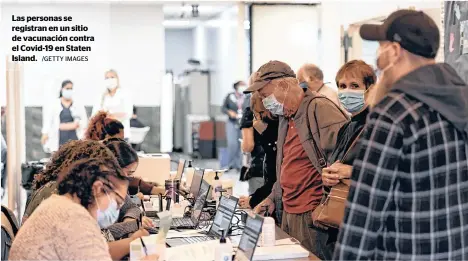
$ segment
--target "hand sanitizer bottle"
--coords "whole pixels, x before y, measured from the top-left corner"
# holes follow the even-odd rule
[[[221,195],[222,186],[222,182],[219,178],[218,175],[218,171],[216,171],[215,174],[215,176],[213,184],[213,197],[216,201],[216,207],[218,207],[219,202]]]
[[[183,177],[184,182],[183,183],[185,187],[187,187],[191,186],[193,176],[195,171],[192,165],[192,161],[190,160],[188,164],[188,167],[185,169]]]
[[[232,252],[233,250],[231,242],[227,239],[225,238],[224,229],[220,229],[221,234],[221,238],[220,239],[219,244],[215,250],[215,261],[232,261]]]

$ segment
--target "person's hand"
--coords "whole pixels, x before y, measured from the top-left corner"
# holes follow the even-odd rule
[[[78,129],[80,126],[80,125],[79,121],[75,121],[74,124],[74,129]]]
[[[49,138],[47,134],[43,134],[41,138],[41,144],[43,145],[47,142]]]
[[[252,197],[248,196],[241,196],[239,200],[239,204],[240,208],[247,209],[251,209],[250,203],[248,202],[250,202],[250,198]]]
[[[237,118],[237,113],[231,110],[228,110],[228,114],[230,117],[231,118]]]
[[[352,166],[344,164],[338,161],[334,163],[329,167],[325,168],[324,167],[322,174],[322,180],[324,185],[329,186],[333,186],[337,184],[338,184],[340,179],[349,178],[350,178],[352,171]]]
[[[145,199],[144,198],[144,194],[140,192],[139,192],[135,195],[141,200]]]
[[[149,218],[145,216],[143,216],[142,219],[142,223],[144,228],[153,228],[154,226],[153,221]]]
[[[275,205],[273,201],[269,198],[267,198],[264,200],[254,208],[254,213],[258,214],[262,214],[265,212],[266,208],[268,208],[269,214],[273,213],[274,209],[275,209]]]
[[[140,261],[158,261],[159,259],[159,255],[155,254],[151,254],[153,255],[148,255],[141,258]]]
[[[329,167],[322,169],[322,182],[324,186],[333,186],[339,183],[339,176],[337,173],[337,169]]]
[[[133,234],[129,237],[133,240],[143,237],[148,236],[150,235],[148,231],[147,230],[142,228],[143,229],[140,229],[133,233]]]

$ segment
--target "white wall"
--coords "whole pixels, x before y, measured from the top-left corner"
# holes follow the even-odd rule
[[[433,0],[405,1],[401,0],[391,1],[372,0],[360,1],[338,1],[332,0],[330,1],[322,1],[319,6],[320,14],[321,39],[320,46],[320,65],[324,73],[325,80],[332,82],[331,86],[334,86],[334,78],[336,73],[342,64],[341,59],[342,48],[341,47],[341,25],[345,28],[349,25],[355,23],[378,17],[385,17],[398,9],[413,7],[418,10],[440,8],[441,4],[440,1]],[[375,64],[375,59],[376,43],[363,43],[362,55],[362,59],[371,64]]]
[[[252,39],[252,58],[253,70],[257,70],[261,65],[271,60],[279,60],[288,63],[295,72],[305,63],[318,63],[318,26],[319,18],[316,6],[306,5],[253,5],[251,21]]]
[[[194,57],[201,60],[203,64],[203,69],[208,68],[211,73],[211,104],[217,106],[221,106],[226,95],[233,90],[232,86],[235,81],[242,80],[246,81],[247,76],[238,79],[238,55],[248,55],[246,54],[238,54],[237,41],[237,12],[236,7],[226,10],[219,15],[201,25],[197,26],[194,30]]]
[[[93,49],[88,53],[38,53],[39,57],[46,55],[89,55],[89,62],[47,62],[25,63],[24,70],[25,106],[41,106],[50,99],[57,97],[61,82],[65,79],[70,79],[75,83],[76,99],[81,102],[92,106],[104,90],[102,84],[105,71],[110,68],[116,69],[119,74],[122,87],[131,90],[135,105],[152,106],[160,105],[161,86],[164,73],[164,29],[162,25],[163,17],[161,5],[149,4],[144,5],[132,4],[83,4],[3,4],[1,25],[2,39],[3,54],[10,53],[11,44],[11,37],[12,15],[19,16],[35,15],[52,16],[73,16],[73,22],[68,24],[82,24],[88,26],[89,31],[74,34],[95,36],[95,42],[87,42]],[[53,36],[56,32],[49,32],[45,33]],[[53,23],[59,25],[65,25],[63,23]],[[52,24],[48,22],[43,25]]]
[[[193,34],[193,29],[169,29],[165,28],[165,64],[166,70],[171,70],[174,72],[174,76],[178,76],[180,74],[185,70],[189,68],[187,62],[189,59],[194,57],[193,50],[192,46],[194,45]]]
[[[211,91],[213,105],[222,105],[224,98],[228,93],[233,91],[233,83],[240,80],[246,81],[246,79],[237,79],[237,68],[238,64],[237,53],[237,18],[232,13],[226,12],[221,14],[220,18],[223,22],[216,29],[216,38],[215,40],[218,46],[217,51],[218,65],[215,69],[215,76],[218,80],[218,84],[216,86],[212,86],[212,93]]]

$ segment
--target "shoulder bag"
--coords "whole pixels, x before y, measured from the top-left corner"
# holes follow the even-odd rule
[[[330,192],[328,194],[324,189],[324,198],[320,204],[312,213],[312,217],[314,225],[320,227],[325,227],[338,228],[343,220],[347,197],[349,192],[350,184],[350,179],[349,178],[345,179],[341,179],[339,183],[331,188]],[[364,126],[350,146],[339,162],[343,162],[346,158],[348,154],[351,150],[356,144],[364,129]]]

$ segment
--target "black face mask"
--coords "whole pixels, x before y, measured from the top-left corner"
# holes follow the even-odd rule
[[[307,82],[302,82],[299,84],[302,89],[308,89],[308,85]]]

